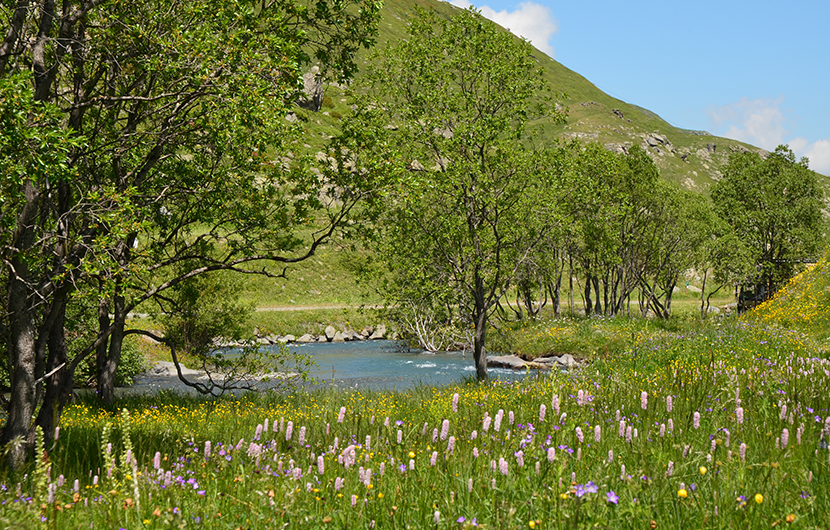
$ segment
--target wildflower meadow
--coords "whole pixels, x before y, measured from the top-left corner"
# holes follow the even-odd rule
[[[580,371],[534,374],[519,382],[470,383],[441,388],[422,387],[406,392],[333,391],[325,390],[208,400],[167,394],[122,399],[119,410],[106,411],[82,399],[67,410],[53,447],[38,447],[39,459],[22,475],[4,478],[0,493],[0,520],[5,527],[24,528],[494,528],[764,528],[789,525],[801,528],[830,527],[830,449],[830,366],[807,336],[738,322],[682,333],[643,336],[624,356],[596,360]]]

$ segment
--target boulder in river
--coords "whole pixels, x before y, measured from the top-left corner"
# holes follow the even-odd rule
[[[332,341],[334,338],[336,333],[337,333],[335,328],[330,325],[325,328],[325,337],[326,337],[328,341]]]
[[[379,324],[374,330],[369,337],[370,340],[374,340],[383,339],[386,334],[386,326],[383,324]]]

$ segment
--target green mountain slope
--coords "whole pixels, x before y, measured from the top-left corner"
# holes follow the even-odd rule
[[[830,347],[830,247],[818,263],[791,279],[787,285],[776,293],[774,297],[746,314],[743,318],[768,326],[775,325],[804,332],[823,343],[825,348]]]
[[[556,125],[544,118],[533,121],[529,126],[544,140],[575,138],[585,142],[596,141],[613,150],[623,152],[633,145],[643,145],[656,162],[663,178],[677,182],[691,190],[706,193],[711,183],[718,179],[730,153],[747,150],[765,154],[764,150],[738,141],[714,136],[705,132],[685,130],[673,126],[652,112],[609,96],[582,76],[557,62],[538,50],[536,56],[554,92],[567,94],[563,104],[567,107],[569,116],[566,125]],[[324,86],[324,107],[318,113],[300,109],[297,114],[308,131],[305,148],[318,151],[329,136],[336,133],[339,119],[350,110],[342,86]],[[450,17],[458,8],[439,0],[386,0],[377,43],[378,49],[407,37],[407,24],[418,8],[435,11]],[[830,178],[821,176],[825,189],[830,190]],[[363,61],[367,60],[369,51],[363,54]]]

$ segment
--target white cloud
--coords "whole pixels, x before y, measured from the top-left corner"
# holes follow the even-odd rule
[[[554,19],[548,7],[529,1],[519,3],[518,9],[511,11],[503,10],[498,12],[486,5],[479,8],[483,16],[510,30],[514,34],[525,38],[531,42],[536,48],[550,56],[554,57],[554,50],[548,41],[558,30],[558,25]],[[473,6],[468,0],[451,0],[450,3],[463,9]]]
[[[789,119],[781,107],[784,100],[783,96],[776,99],[760,99],[752,100],[744,98],[732,104],[720,106],[710,106],[706,112],[713,130],[716,134],[758,146],[771,151],[781,144],[788,144],[793,152],[799,157],[807,156],[810,168],[825,175],[830,175],[830,139],[820,139],[813,142],[803,137],[787,138],[790,133],[788,126]]]
[[[810,168],[819,173],[830,176],[830,140],[823,139],[810,143],[805,142],[801,148],[796,148],[796,140],[804,140],[798,137],[795,141],[790,142],[790,146],[798,156],[806,156],[809,160],[809,164]]]
[[[709,119],[715,130],[723,136],[758,146],[768,150],[772,150],[784,142],[784,138],[789,132],[785,127],[786,119],[780,107],[784,97],[780,97],[776,99],[761,99],[751,100],[744,98],[732,104],[720,106],[710,106],[706,111]]]

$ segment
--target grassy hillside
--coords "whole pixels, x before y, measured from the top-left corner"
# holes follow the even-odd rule
[[[824,256],[817,264],[795,277],[771,299],[747,314],[744,319],[768,325],[775,325],[800,331],[810,335],[824,344],[825,348],[830,347],[830,248],[828,248]]]
[[[662,176],[701,193],[706,193],[711,183],[717,179],[730,153],[741,150],[761,151],[747,144],[702,133],[676,128],[650,111],[609,96],[583,77],[538,51],[536,57],[554,91],[566,94],[563,104],[568,108],[568,122],[558,126],[546,118],[537,119],[529,125],[544,141],[552,142],[555,138],[600,142],[610,149],[623,150],[633,145],[644,146],[655,160]],[[312,306],[318,309],[327,308],[327,319],[336,318],[331,322],[370,320],[378,318],[343,312],[342,306],[372,305],[379,302],[378,298],[367,294],[355,281],[353,263],[361,257],[346,251],[335,241],[321,249],[315,258],[289,268],[287,279],[245,278],[241,298],[259,308]],[[324,89],[323,105],[318,113],[297,107],[294,114],[306,134],[298,143],[297,152],[315,153],[324,149],[327,140],[338,132],[341,120],[350,112],[351,97],[343,86],[327,85]],[[364,66],[372,53],[407,37],[407,24],[414,16],[416,8],[432,10],[449,17],[457,10],[451,4],[437,0],[386,0],[376,49],[363,52],[360,60]],[[301,332],[315,327],[311,313],[257,312],[254,325],[277,332]],[[830,191],[830,179],[822,177],[826,189]],[[275,267],[272,272],[281,272]]]
[[[710,185],[721,176],[721,171],[731,153],[746,150],[764,153],[762,149],[738,141],[714,136],[702,131],[692,131],[674,127],[654,113],[612,97],[600,90],[588,80],[537,50],[536,57],[554,91],[567,95],[562,102],[568,109],[569,118],[565,125],[556,125],[548,118],[540,118],[530,123],[530,129],[539,134],[543,141],[575,138],[581,141],[596,141],[613,150],[624,151],[633,145],[640,145],[646,149],[655,161],[664,178],[677,182],[691,190],[706,193]],[[349,102],[340,86],[325,86],[326,104],[318,113],[301,110],[297,113],[307,132],[305,147],[313,152],[321,148],[329,136],[336,133],[340,119],[349,112]],[[439,0],[386,0],[383,10],[376,50],[407,37],[407,25],[418,8],[435,11],[449,17],[458,8]],[[365,64],[372,52],[363,52],[361,62]],[[822,177],[826,189],[830,189],[830,178]]]

